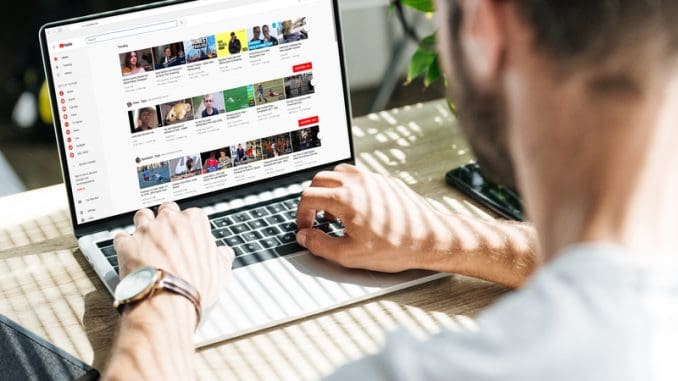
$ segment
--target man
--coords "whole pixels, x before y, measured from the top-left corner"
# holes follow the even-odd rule
[[[265,24],[265,25],[262,26],[263,37],[263,47],[267,47],[276,46],[278,45],[278,39],[270,35],[270,30],[269,26]]]
[[[237,37],[235,33],[236,32],[231,32],[230,36],[230,40],[228,45],[229,53],[233,55],[233,54],[237,54],[241,52],[241,42]]]
[[[168,46],[164,48],[164,54],[157,63],[156,65],[156,69],[161,69],[176,65],[176,63],[177,57],[173,56],[172,57],[172,52],[170,47]]]
[[[205,109],[202,112],[202,117],[204,118],[212,116],[218,115],[219,113],[218,109],[214,108],[213,105],[213,96],[210,94],[204,96],[203,100],[205,105]]]
[[[247,160],[247,157],[245,149],[242,146],[242,144],[239,144],[236,150],[236,152],[238,163],[240,163]]]
[[[253,35],[252,39],[249,42],[249,50],[254,50],[263,47],[262,42],[262,40],[260,36],[261,34],[261,28],[258,26],[254,26],[252,31]]]
[[[338,371],[336,379],[397,380],[676,380],[678,367],[674,358],[678,348],[678,244],[676,218],[678,211],[678,107],[678,43],[678,2],[621,0],[611,2],[536,0],[438,0],[440,58],[460,114],[461,123],[484,170],[509,184],[515,179],[537,232],[540,256],[531,255],[529,234],[500,224],[437,215],[402,185],[347,165],[317,175],[299,203],[297,240],[316,254],[347,266],[395,272],[407,268],[427,268],[473,275],[511,285],[523,287],[483,313],[474,332],[444,332],[422,343],[407,336],[393,336],[382,352]],[[173,270],[190,261],[184,253],[208,252],[182,274],[210,297],[223,279],[221,272],[204,270],[219,257],[213,244],[207,245],[207,220],[196,211],[181,211],[170,203],[156,217],[146,209],[136,215],[141,234],[118,236],[116,244],[126,271],[143,263],[173,264]],[[123,371],[129,365],[156,358],[152,374],[125,373],[125,377],[154,377],[173,368],[192,378],[191,348],[161,353],[161,332],[180,332],[187,343],[196,314],[184,298],[163,294],[161,299],[144,302],[125,315],[107,375]],[[348,238],[332,238],[309,228],[315,210],[325,210],[345,221]],[[198,220],[205,227],[164,240],[168,226],[195,226]],[[535,261],[545,265],[525,283]],[[170,253],[154,244],[185,247]],[[155,323],[144,331],[141,321],[154,319]],[[197,248],[189,242],[210,246]]]

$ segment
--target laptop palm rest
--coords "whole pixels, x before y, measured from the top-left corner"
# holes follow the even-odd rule
[[[194,338],[195,345],[199,347],[321,312],[400,289],[445,275],[421,271],[410,271],[398,274],[383,274],[362,270],[348,269],[305,252],[298,255],[260,263],[237,269],[233,273],[233,279],[221,295],[217,304],[208,310],[206,318]]]

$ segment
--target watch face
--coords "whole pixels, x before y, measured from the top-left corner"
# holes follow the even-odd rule
[[[119,301],[129,300],[141,293],[153,284],[155,275],[157,270],[152,267],[143,267],[126,276],[118,285],[115,290],[115,299]]]

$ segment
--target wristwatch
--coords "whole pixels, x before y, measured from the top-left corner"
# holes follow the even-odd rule
[[[202,314],[201,301],[199,292],[188,282],[164,270],[149,266],[139,268],[121,280],[114,292],[114,307],[120,311],[126,305],[142,301],[151,297],[158,291],[165,290],[178,294],[185,297],[193,303],[197,314],[197,319],[196,330],[201,320]]]

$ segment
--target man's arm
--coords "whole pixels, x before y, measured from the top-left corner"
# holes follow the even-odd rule
[[[200,209],[190,209],[182,212],[176,204],[170,203],[159,207],[157,218],[149,209],[142,209],[135,216],[134,221],[137,229],[133,236],[121,234],[116,237],[115,244],[120,263],[120,277],[124,276],[142,266],[151,265],[169,272],[189,282],[200,294],[203,307],[208,307],[215,302],[218,294],[229,277],[233,253],[230,248],[217,248],[210,231],[209,221]],[[106,380],[195,380],[193,335],[196,325],[197,315],[193,305],[186,297],[163,291],[148,299],[124,307],[117,337],[111,351],[111,356],[102,378]]]
[[[444,215],[432,209],[425,200],[398,180],[368,172],[349,165],[340,165],[333,171],[319,173],[302,196],[297,214],[297,223],[300,230],[297,236],[298,242],[314,254],[329,259],[347,267],[387,272],[396,272],[412,269],[424,269],[469,275],[513,287],[521,286],[539,264],[536,234],[530,225],[494,220],[488,221],[456,215]],[[345,238],[333,238],[316,229],[311,228],[316,212],[321,210],[340,219],[345,227]]]

